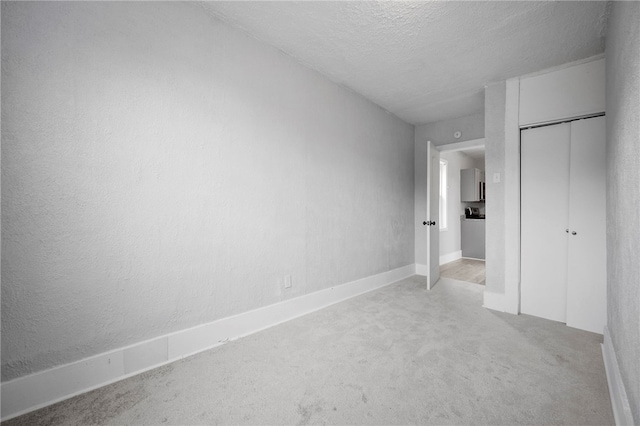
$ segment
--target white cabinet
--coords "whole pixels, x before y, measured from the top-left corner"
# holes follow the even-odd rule
[[[464,169],[460,170],[461,202],[475,202],[484,200],[484,187],[485,189],[483,172],[476,168],[471,169]]]
[[[485,219],[468,219],[463,217],[461,220],[461,245],[462,257],[480,259],[485,259]]]
[[[605,207],[606,203],[605,140],[605,117],[598,117],[525,130],[521,131],[521,312],[561,322],[573,327],[602,334],[606,321],[606,272]]]
[[[605,66],[605,58],[573,66],[558,70],[520,79],[519,114],[519,122],[520,126],[546,123],[573,117],[582,117],[605,111],[606,103],[605,93],[606,89]]]

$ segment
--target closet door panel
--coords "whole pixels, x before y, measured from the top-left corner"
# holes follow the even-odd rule
[[[570,123],[523,130],[521,134],[521,312],[527,314],[562,322],[566,322],[567,290],[567,259],[568,235],[565,231],[568,226],[569,212],[569,199]]]
[[[605,116],[575,121],[571,124],[570,194],[569,228],[571,232],[569,238],[567,296],[567,325],[577,328],[602,334],[606,320],[606,191]]]

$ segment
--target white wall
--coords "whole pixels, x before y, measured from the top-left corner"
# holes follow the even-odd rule
[[[486,87],[485,92],[485,163],[486,185],[486,212],[485,227],[486,239],[485,243],[486,251],[485,263],[486,267],[486,292],[504,294],[505,244],[505,207],[504,203],[505,195],[503,178],[505,167],[505,116],[506,94],[506,82],[501,82]],[[497,173],[501,177],[499,182],[494,181],[493,176]]]
[[[416,140],[426,141],[430,140],[434,145],[438,146],[483,138],[485,126],[484,113],[477,114],[446,120],[416,126],[415,131]],[[457,131],[461,132],[460,138],[455,138],[453,134]]]
[[[440,232],[440,256],[450,255],[461,250],[461,221],[460,216],[464,214],[463,203],[460,202],[460,170],[464,169],[477,167],[478,163],[472,158],[462,152],[445,152],[441,154],[441,158],[446,160],[448,164],[447,176],[448,180],[447,216],[448,224],[447,229]]]
[[[613,2],[611,14],[607,25],[606,48],[607,134],[607,295],[608,329],[635,425],[640,423],[640,287],[639,283],[640,265],[638,258],[640,251],[640,139],[640,25],[640,2]]]
[[[2,380],[7,380],[144,340],[413,263],[414,259],[414,128],[296,62],[289,57],[203,14],[199,8],[183,3],[2,2]],[[292,275],[293,287],[285,292],[281,282],[286,274]]]

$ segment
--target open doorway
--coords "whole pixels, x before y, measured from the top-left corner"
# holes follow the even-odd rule
[[[485,202],[485,157],[484,138],[440,147],[440,233],[439,238],[440,276],[483,285],[485,285]]]

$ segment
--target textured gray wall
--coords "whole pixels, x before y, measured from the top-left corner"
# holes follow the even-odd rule
[[[414,259],[414,128],[271,48],[183,3],[155,2],[108,3],[88,2],[2,2],[2,380],[6,380],[158,336],[413,263]],[[293,288],[283,291],[282,279],[292,274]]]
[[[506,95],[506,82],[501,82],[486,87],[485,94],[485,162],[486,184],[486,269],[486,291],[494,293],[505,293],[505,191],[503,182],[505,163],[505,117]],[[494,183],[492,178],[494,173],[501,173],[501,183]]]
[[[430,140],[433,144],[437,146],[464,141],[483,138],[485,134],[485,122],[484,113],[481,113],[453,119],[440,121],[417,126],[415,127],[416,140],[426,141]],[[462,134],[459,139],[454,139],[454,133],[459,130]]]
[[[613,2],[606,38],[607,108],[607,274],[608,290],[607,295],[608,327],[633,415],[635,424],[640,424],[640,244],[640,2]]]

